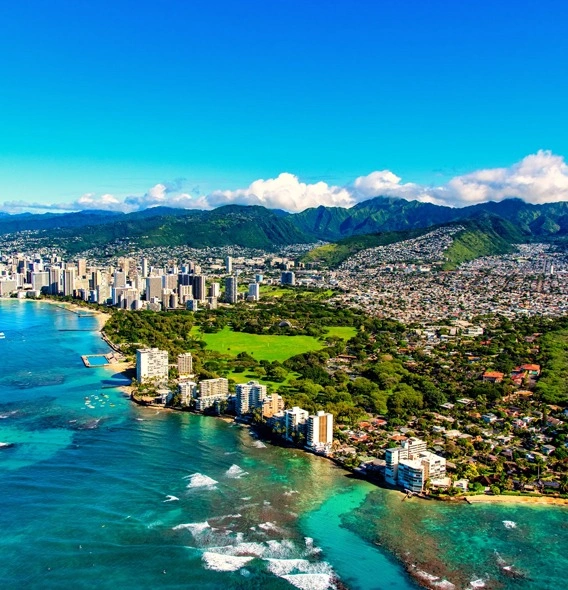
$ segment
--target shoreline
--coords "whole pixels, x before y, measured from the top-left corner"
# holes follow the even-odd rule
[[[377,487],[398,492],[407,500],[432,501],[457,503],[470,505],[479,504],[526,504],[546,506],[568,506],[568,498],[552,497],[548,496],[510,495],[505,494],[499,495],[482,494],[469,496],[458,496],[451,498],[441,498],[434,496],[425,497],[418,495],[407,497],[404,491],[384,484],[376,476],[360,472],[343,464],[337,458],[310,452],[302,447],[291,446],[291,448],[326,459],[344,471],[346,475],[363,480]],[[103,329],[112,314],[88,306],[89,315],[96,317],[101,337],[113,351],[117,351],[116,345],[104,334]],[[135,368],[135,363],[125,361],[105,366],[107,369],[123,376],[125,380],[131,380],[127,373]],[[68,308],[73,311],[84,311],[84,307],[76,304],[48,299],[29,300]],[[266,436],[262,428],[255,428],[255,425],[249,425],[256,435],[264,438],[266,442],[280,446],[289,446],[285,444],[280,445],[278,440],[273,436]],[[133,399],[131,395],[133,390],[132,385],[123,385],[116,387],[140,407],[156,408],[158,406],[148,406]],[[235,422],[235,418],[229,415],[222,415],[218,416],[189,412],[195,415],[201,415],[222,420],[227,423]],[[166,408],[164,405],[163,409],[184,412],[178,408]]]
[[[463,496],[464,501],[470,505],[477,504],[520,504],[545,505],[568,506],[568,498],[552,497],[543,495],[539,496],[517,495],[490,495],[482,494],[475,496]]]

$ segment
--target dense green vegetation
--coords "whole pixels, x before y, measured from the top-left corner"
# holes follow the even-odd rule
[[[51,244],[65,248],[71,254],[97,247],[101,247],[116,240],[128,239],[139,247],[170,246],[186,245],[197,248],[235,245],[270,250],[277,246],[310,241],[307,237],[296,228],[287,216],[280,216],[262,207],[225,206],[211,211],[197,211],[174,214],[130,218],[130,216],[102,225],[82,227],[79,231],[75,228],[65,228],[48,237]]]
[[[169,351],[173,358],[182,351],[192,351],[198,378],[225,376],[238,382],[257,379],[283,394],[287,406],[298,405],[310,411],[322,409],[333,412],[339,422],[353,424],[369,414],[387,416],[391,426],[404,425],[411,419],[418,419],[439,408],[446,401],[454,403],[464,397],[475,400],[478,413],[488,412],[515,388],[508,376],[515,367],[524,363],[542,364],[543,373],[535,389],[535,401],[565,405],[568,401],[568,319],[523,318],[515,322],[500,316],[478,318],[486,327],[483,338],[461,338],[447,342],[427,352],[418,335],[398,322],[368,317],[361,313],[298,297],[290,300],[280,298],[257,305],[243,304],[211,311],[168,313],[115,311],[104,329],[113,342],[126,343],[125,353],[132,353],[139,346],[155,346]],[[502,383],[481,382],[481,374],[488,369],[504,372],[505,378]],[[541,334],[540,348],[533,345],[535,334]]]
[[[537,392],[545,402],[552,404],[557,404],[568,405],[568,330],[559,330],[544,334],[541,339],[541,357],[544,365],[541,377],[538,382],[536,389]]]
[[[526,241],[526,236],[510,223],[500,218],[487,215],[480,219],[465,222],[465,230],[455,235],[452,244],[445,252],[446,263],[444,267],[448,270],[455,268],[460,264],[484,256],[496,255],[509,253],[515,250],[514,244]]]
[[[322,206],[291,215],[258,207],[248,207],[232,205],[209,211],[191,211],[178,209],[156,208],[125,215],[105,212],[84,212],[61,215],[26,215],[7,216],[0,218],[0,235],[29,229],[45,231],[42,242],[45,246],[59,246],[72,254],[95,247],[103,247],[111,243],[126,242],[131,246],[187,245],[197,247],[236,245],[269,249],[283,245],[321,240],[336,242],[352,236],[423,229],[449,223],[480,219],[484,222],[485,216],[497,217],[508,222],[524,235],[524,241],[537,240],[566,240],[568,236],[568,202],[532,205],[517,199],[510,199],[497,203],[486,203],[464,208],[453,208],[389,197],[376,197],[348,209]],[[357,248],[356,242],[340,246],[336,254],[323,250],[320,254],[331,258],[331,263],[336,264],[347,248]],[[497,233],[507,242],[507,236]],[[466,243],[464,248],[472,248]]]
[[[306,263],[315,262],[333,268],[338,266],[346,259],[362,250],[379,246],[386,245],[417,237],[426,233],[430,229],[421,229],[419,230],[390,232],[357,236],[350,237],[333,244],[328,244],[314,248],[303,256],[302,261]]]

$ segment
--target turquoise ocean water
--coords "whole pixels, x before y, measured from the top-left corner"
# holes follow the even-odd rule
[[[568,574],[568,561],[562,552],[568,543],[568,511],[558,508],[460,506],[400,501],[400,495],[351,478],[328,461],[299,451],[275,447],[254,438],[248,430],[217,419],[136,407],[114,385],[119,379],[110,368],[84,368],[80,355],[105,353],[108,349],[98,335],[96,318],[79,316],[47,304],[0,300],[0,329],[7,337],[0,341],[0,441],[15,445],[0,448],[0,486],[2,502],[0,513],[0,587],[5,588],[205,588],[325,589],[339,581],[354,590],[418,588],[395,555],[416,565],[415,572],[434,587],[563,588]]]

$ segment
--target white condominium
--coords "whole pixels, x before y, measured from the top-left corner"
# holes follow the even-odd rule
[[[293,408],[289,409],[284,412],[285,420],[285,436],[288,440],[292,440],[294,436],[305,430],[305,425],[308,419],[309,412],[298,407],[294,406]]]
[[[233,304],[237,303],[238,299],[238,281],[236,276],[230,276],[225,279],[225,302],[228,303]]]
[[[203,411],[208,408],[214,406],[216,402],[224,401],[228,399],[229,392],[228,381],[226,378],[218,378],[200,381],[199,386],[195,402],[197,411]]]
[[[385,450],[385,480],[392,485],[398,485],[413,492],[423,492],[424,485],[427,480],[440,479],[445,477],[446,471],[446,459],[426,450],[426,442],[412,437],[397,447]]]
[[[256,381],[249,381],[248,383],[236,385],[236,411],[238,415],[246,414],[257,408],[262,407],[263,403],[267,395],[267,388]]]
[[[136,364],[137,378],[138,382],[143,383],[151,379],[155,379],[158,381],[167,381],[168,377],[168,352],[155,348],[150,348],[146,349],[138,349],[136,352]]]
[[[197,390],[197,386],[195,382],[191,381],[185,381],[178,384],[178,391],[180,395],[180,400],[181,404],[185,406],[189,406],[192,399],[196,397]]]
[[[307,446],[317,451],[324,452],[328,452],[331,448],[333,440],[333,414],[319,411],[314,415],[310,415],[308,418],[307,437]]]
[[[178,372],[179,377],[187,377],[193,375],[192,364],[192,354],[188,352],[188,353],[179,354],[177,358],[177,362]]]

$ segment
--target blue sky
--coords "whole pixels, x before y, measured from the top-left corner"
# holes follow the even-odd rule
[[[540,178],[536,164],[544,166],[549,185],[536,187],[537,196],[519,195],[536,203],[568,197],[567,171],[563,156],[568,153],[567,76],[568,37],[565,33],[568,5],[561,1],[513,2],[397,0],[143,1],[23,1],[4,4],[0,40],[0,201],[6,210],[17,210],[16,202],[75,207],[107,203],[109,207],[133,194],[142,205],[175,199],[184,206],[221,204],[223,200],[274,204],[265,191],[296,191],[293,209],[316,202],[345,204],[339,190],[347,190],[354,201],[369,196],[376,184],[356,192],[354,180],[377,171],[396,175],[384,191],[406,197],[460,205],[480,199],[512,197],[529,156],[531,173]],[[478,171],[503,170],[498,179],[475,175],[475,184],[499,182],[500,192],[463,193],[450,188]],[[276,185],[249,188],[256,179],[275,179]]]

